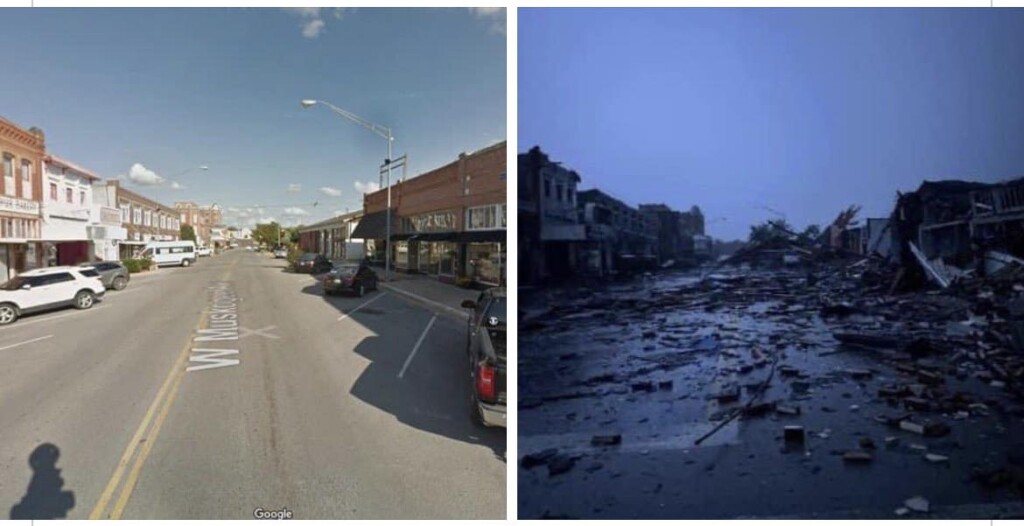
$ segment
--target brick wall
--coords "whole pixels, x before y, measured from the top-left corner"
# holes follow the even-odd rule
[[[461,157],[457,161],[392,186],[392,207],[396,209],[399,216],[407,217],[440,210],[456,210],[457,230],[463,230],[466,207],[507,202],[506,160],[507,142],[502,142]],[[367,214],[386,210],[387,191],[384,189],[364,196],[364,210]]]

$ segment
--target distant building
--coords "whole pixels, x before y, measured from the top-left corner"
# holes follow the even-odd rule
[[[602,274],[614,271],[625,271],[650,267],[657,263],[658,235],[658,227],[656,222],[636,209],[598,189],[592,189],[579,192],[578,199],[582,220],[586,227],[588,261],[585,268]]]
[[[121,224],[126,231],[126,240],[119,243],[119,259],[137,258],[148,242],[155,241],[170,241],[180,239],[180,220],[174,208],[160,203],[122,187],[119,181],[107,180],[93,184],[93,191],[100,194],[99,200],[108,203],[115,203],[120,211]]]
[[[192,226],[196,234],[198,245],[205,246],[213,244],[213,227],[221,224],[223,220],[223,214],[221,209],[218,205],[202,206],[190,201],[183,202],[174,202],[174,208],[179,214],[181,224]]]
[[[321,254],[332,260],[359,260],[365,256],[364,245],[364,240],[351,237],[363,215],[362,209],[357,211],[339,215],[311,225],[299,227],[299,247],[304,252],[311,252]]]

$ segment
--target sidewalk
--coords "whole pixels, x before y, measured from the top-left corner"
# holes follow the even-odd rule
[[[464,300],[475,300],[479,295],[479,291],[461,288],[454,285],[441,282],[433,277],[417,274],[409,274],[392,271],[390,281],[380,283],[380,287],[389,291],[400,294],[419,302],[439,308],[462,319],[468,317],[468,311],[460,306]],[[375,267],[375,270],[382,279],[384,274],[383,269]]]

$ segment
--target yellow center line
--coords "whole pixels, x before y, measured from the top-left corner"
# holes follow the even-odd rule
[[[89,516],[90,520],[107,518],[115,520],[120,518],[134,489],[144,463],[175,398],[185,373],[185,367],[192,345],[192,338],[203,328],[208,309],[204,308],[184,347],[174,363],[170,371],[119,461],[111,478]],[[140,444],[144,445],[137,456],[119,497],[108,517],[102,516],[118,487],[131,460]],[[227,281],[238,262],[237,258],[225,272],[219,281]],[[151,429],[149,424],[159,412]],[[149,429],[149,435],[143,440],[143,434]]]

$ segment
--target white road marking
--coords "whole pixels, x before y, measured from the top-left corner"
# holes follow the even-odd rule
[[[369,304],[383,297],[388,293],[384,292],[376,297],[371,299],[356,307],[338,318],[338,322],[348,317],[352,314]]]
[[[43,340],[48,339],[53,337],[53,335],[46,335],[48,336],[43,336],[18,343],[9,345],[4,347],[0,347],[0,351],[6,350],[27,344]]]
[[[39,319],[35,319],[27,321],[18,321],[11,325],[7,326],[7,330],[11,330],[27,326],[35,323],[39,323],[84,313],[86,312],[98,310],[107,307],[105,306],[95,306],[90,309],[84,310],[78,310],[68,313]]]
[[[435,314],[428,323],[415,345],[397,376],[400,379],[402,379],[406,371],[425,338],[438,316]]]
[[[458,316],[461,318],[465,319],[469,317],[468,313],[451,307],[410,292],[402,290],[399,288],[386,284],[381,284],[381,286],[386,288],[389,290],[405,295],[422,302],[438,307]]]
[[[270,339],[280,339],[277,335],[267,332],[277,328],[276,326],[270,326],[260,329],[250,329],[243,327],[239,327],[239,333],[238,340],[248,336],[261,336]]]

